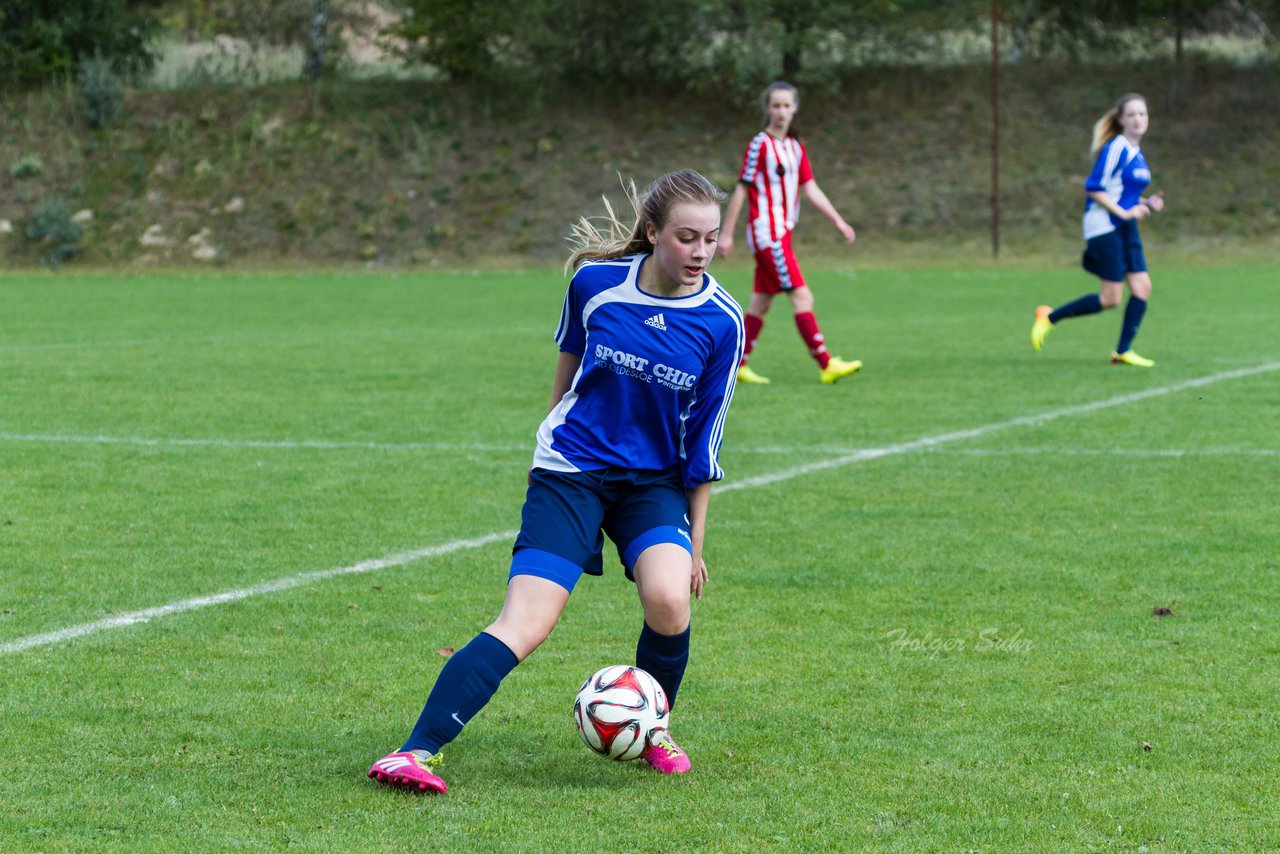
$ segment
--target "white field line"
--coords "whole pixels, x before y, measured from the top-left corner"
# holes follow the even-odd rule
[[[757,487],[858,462],[920,450],[927,450],[946,443],[977,438],[1015,427],[1035,426],[1065,417],[1086,414],[1200,387],[1227,380],[1247,377],[1280,369],[1280,362],[1272,362],[1252,367],[1218,373],[1195,379],[1029,416],[1022,416],[969,429],[925,437],[909,442],[878,448],[863,449],[827,459],[721,485],[719,491],[723,492]]]
[[[918,449],[926,453],[953,456],[985,457],[1050,455],[1155,458],[1228,457],[1269,457],[1280,456],[1280,449],[1254,448],[1186,448],[1164,449],[1129,448],[1096,448],[1037,446],[1017,448],[954,448],[935,446]],[[798,446],[794,447],[772,446],[747,447],[735,446],[732,450],[740,454],[788,454],[792,456],[828,454],[833,455],[851,455],[873,453],[879,449],[847,446]]]
[[[280,440],[123,436],[98,434],[34,433],[0,432],[0,442],[47,444],[122,445],[160,448],[171,447],[193,447],[265,449],[412,451],[448,451],[533,454],[534,440],[519,443],[477,442],[413,442],[395,443],[370,441],[310,439]],[[851,449],[826,446],[805,447],[761,446],[735,448],[739,453],[779,455],[848,453]]]
[[[1064,456],[1090,456],[1140,458],[1146,459],[1153,458],[1238,457],[1280,457],[1280,449],[1243,449],[1221,448],[1186,449],[1130,449],[1120,448],[1104,449],[1037,447],[1021,448],[995,449],[939,449],[934,452],[950,455],[980,457],[1039,455]]]
[[[439,545],[368,560],[347,566],[291,575],[243,588],[238,588],[207,596],[189,598],[146,609],[124,613],[46,633],[29,636],[0,644],[0,653],[15,653],[40,646],[60,643],[79,637],[110,629],[146,622],[157,618],[298,587],[306,584],[339,576],[373,572],[423,559],[484,546],[496,542],[513,539],[518,531],[504,531],[469,539],[456,540]]]
[[[105,349],[123,347],[143,347],[180,341],[187,344],[217,342],[223,340],[223,336],[208,336],[193,339],[166,337],[140,338],[131,339],[67,341],[38,344],[28,344],[8,345],[0,347],[0,353],[13,353],[78,349]]]
[[[250,586],[207,596],[190,598],[151,608],[126,613],[41,634],[28,636],[0,644],[0,654],[16,653],[36,647],[60,643],[79,637],[227,602],[237,601],[259,595],[286,590],[337,576],[372,572],[427,558],[479,547],[516,537],[516,531],[503,531],[364,561],[348,566],[292,575]],[[1033,426],[1061,418],[1095,412],[1220,382],[1280,370],[1280,361],[1211,375],[1174,384],[1029,416],[1023,416],[966,430],[956,431],[880,448],[864,449],[823,461],[793,467],[773,473],[715,486],[712,493],[722,493],[767,485],[863,461],[932,448],[946,443],[976,438],[1015,427]]]
[[[532,453],[533,441],[517,443],[413,442],[397,443],[351,440],[244,440],[205,438],[139,437],[92,434],[86,435],[0,432],[0,442],[53,444],[128,445],[147,447],[192,447],[323,450],[426,451],[455,451],[485,453]],[[1278,456],[1280,450],[1216,448],[1190,449],[1155,449],[1034,447],[1001,449],[943,449],[936,447],[920,447],[932,452],[971,456],[1054,455],[1158,457],[1227,456]],[[881,456],[884,449],[830,446],[736,446],[732,450],[738,454],[781,455],[834,454],[840,457],[866,455]]]
[[[521,444],[433,442],[386,443],[369,441],[339,440],[242,440],[210,438],[163,438],[116,436],[93,434],[86,435],[0,432],[0,441],[63,444],[110,445],[129,445],[149,447],[197,447],[275,449],[416,451],[430,451],[521,452],[532,454],[533,448],[532,440]]]

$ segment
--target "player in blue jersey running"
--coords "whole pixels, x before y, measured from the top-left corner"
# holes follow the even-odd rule
[[[1082,262],[1084,269],[1100,279],[1100,290],[1055,308],[1044,305],[1037,307],[1031,334],[1032,347],[1039,352],[1053,326],[1063,319],[1097,313],[1120,305],[1126,284],[1131,295],[1125,309],[1119,341],[1111,357],[1111,364],[1151,368],[1155,363],[1133,351],[1132,344],[1144,316],[1152,288],[1138,226],[1141,219],[1164,208],[1162,191],[1143,198],[1142,193],[1150,183],[1151,172],[1139,145],[1148,127],[1148,110],[1144,97],[1132,93],[1124,95],[1094,126],[1092,152],[1096,157],[1093,169],[1085,183],[1086,196],[1083,229],[1086,245]]]
[[[689,658],[691,595],[700,599],[708,575],[702,555],[711,483],[724,476],[717,459],[744,344],[742,309],[706,271],[716,249],[725,194],[696,172],[680,170],[658,178],[636,203],[637,220],[628,231],[610,215],[607,234],[585,218],[574,228],[577,247],[565,268],[573,269],[555,338],[559,346],[550,410],[539,429],[520,530],[514,546],[504,605],[497,619],[449,659],[441,671],[413,731],[402,747],[374,763],[368,775],[387,785],[418,791],[444,792],[447,786],[434,770],[439,752],[494,695],[502,679],[549,636],[581,575],[602,575],[604,534],[614,542],[626,576],[635,583],[644,616],[635,654],[637,666],[654,676],[673,705]],[[646,749],[641,758],[661,773],[680,774],[690,770],[689,757],[663,732]]]

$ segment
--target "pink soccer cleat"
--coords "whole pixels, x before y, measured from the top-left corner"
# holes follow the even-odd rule
[[[691,762],[686,753],[677,746],[667,731],[663,730],[658,732],[641,756],[654,769],[665,774],[683,774],[691,770]]]
[[[429,769],[441,761],[443,755],[437,752],[434,756],[418,749],[419,751],[393,752],[375,762],[370,769],[367,776],[374,779],[386,786],[424,792],[444,793],[448,790],[445,782]]]

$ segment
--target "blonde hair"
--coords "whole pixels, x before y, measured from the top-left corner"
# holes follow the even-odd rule
[[[574,249],[565,264],[565,272],[576,271],[584,262],[609,260],[636,253],[653,252],[645,227],[651,222],[658,231],[665,225],[674,206],[680,203],[713,204],[720,208],[728,195],[694,170],[679,170],[662,175],[645,188],[643,194],[638,193],[634,181],[624,180],[623,186],[634,213],[634,223],[628,228],[618,217],[608,199],[604,199],[606,214],[601,217],[582,217],[571,226],[569,241]]]
[[[1090,156],[1095,156],[1099,150],[1114,138],[1122,133],[1123,129],[1120,120],[1126,106],[1130,102],[1136,100],[1147,102],[1142,95],[1135,93],[1128,93],[1120,97],[1113,107],[1096,122],[1093,128]]]

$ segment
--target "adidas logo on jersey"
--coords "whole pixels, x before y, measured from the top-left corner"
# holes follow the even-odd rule
[[[645,324],[662,331],[666,331],[667,327],[662,313],[659,313],[645,320]]]

